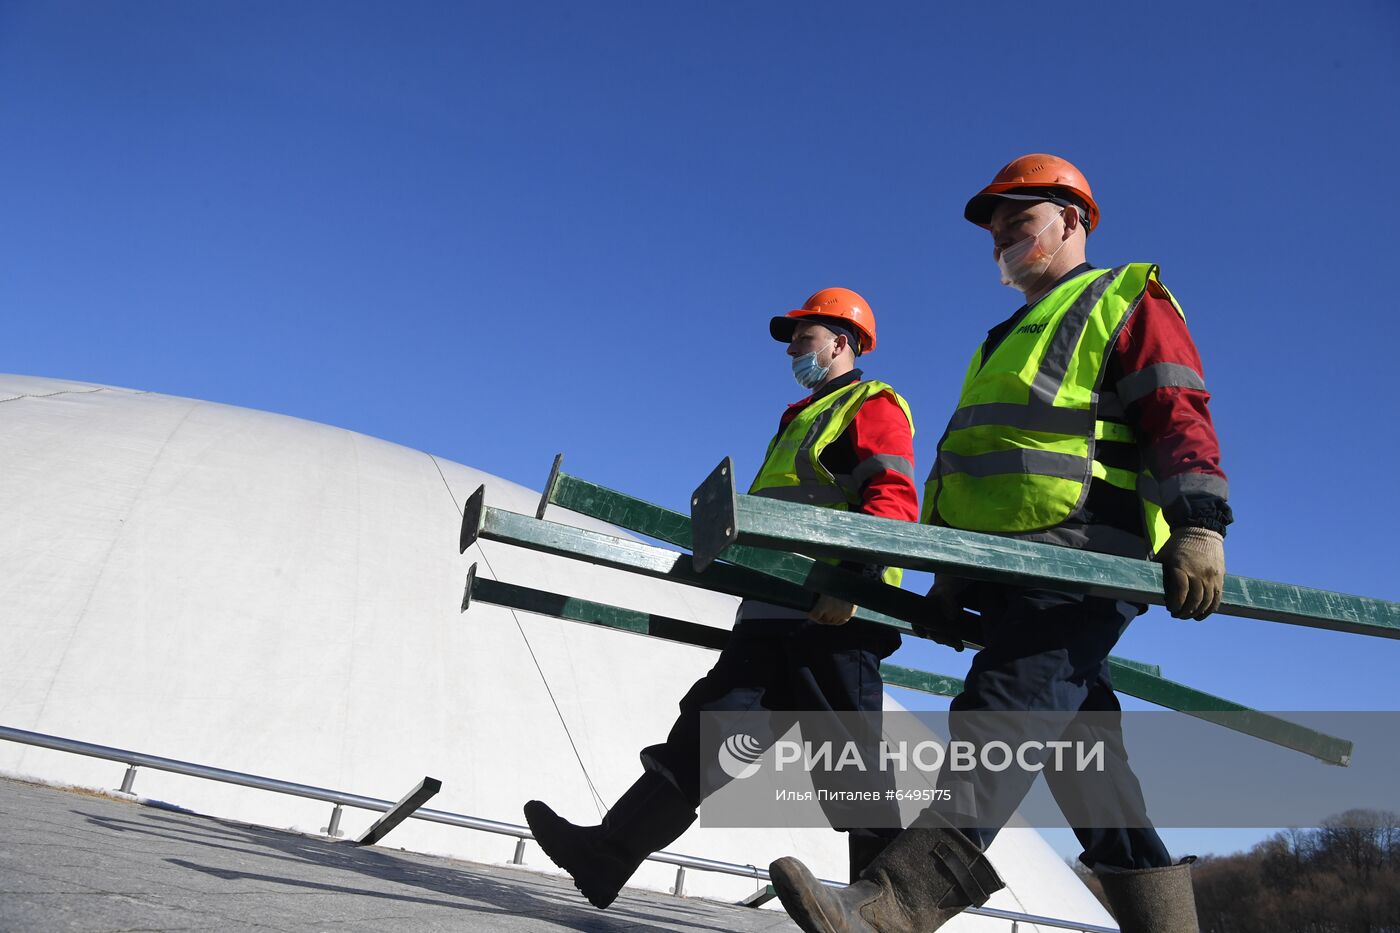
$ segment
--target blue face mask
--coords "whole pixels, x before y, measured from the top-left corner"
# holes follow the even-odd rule
[[[799,384],[806,388],[813,388],[820,384],[826,377],[831,367],[830,362],[825,366],[818,365],[817,358],[819,353],[826,349],[825,345],[817,351],[813,351],[797,357],[792,360],[792,368],[794,377]]]

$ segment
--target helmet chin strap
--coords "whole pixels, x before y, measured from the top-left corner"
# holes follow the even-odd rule
[[[1051,265],[1066,241],[1062,241],[1061,246],[1051,256],[1049,261],[1036,280],[1034,288],[1028,288],[1022,291],[1029,302],[1036,289],[1040,288],[1050,274],[1051,269]]]

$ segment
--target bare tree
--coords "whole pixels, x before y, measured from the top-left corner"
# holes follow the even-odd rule
[[[1246,853],[1201,859],[1194,874],[1201,928],[1206,933],[1400,933],[1400,817],[1391,812],[1355,810],[1333,816],[1317,829],[1292,829],[1274,835]]]

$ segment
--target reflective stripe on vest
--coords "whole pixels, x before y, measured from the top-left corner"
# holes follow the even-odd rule
[[[1121,421],[1123,408],[1159,381],[1185,379],[1176,370],[1146,370],[1116,387],[1126,397],[1099,392],[1111,348],[1157,274],[1156,265],[1138,263],[1107,270],[1091,270],[1059,286],[1034,306],[983,360],[984,347],[975,352],[964,381],[959,406],[952,416],[926,487],[923,520],[963,529],[1003,534],[1130,556],[1146,556],[1148,541],[1108,526],[1088,525],[1067,529],[1059,527],[1082,508],[1093,478],[1139,494],[1152,551],[1162,546],[1169,534],[1150,475],[1108,466],[1095,460],[1096,441],[1135,442],[1133,430]]]
[[[852,475],[837,475],[830,472],[820,460],[821,452],[850,426],[861,406],[883,392],[893,398],[910,422],[912,435],[912,416],[907,402],[887,384],[877,381],[860,381],[836,390],[803,408],[770,443],[763,464],[749,490],[749,494],[848,511],[861,503],[861,488],[866,480],[886,468],[909,475],[913,466],[903,457],[882,455],[869,458],[856,466]],[[897,586],[902,578],[901,568],[887,568],[884,581]]]

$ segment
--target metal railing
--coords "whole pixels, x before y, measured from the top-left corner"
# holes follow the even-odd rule
[[[0,740],[117,762],[127,766],[118,792],[132,794],[137,769],[141,767],[331,803],[334,807],[325,833],[333,837],[341,835],[339,827],[343,806],[386,813],[395,807],[396,802],[266,777],[8,727],[0,725]],[[769,872],[754,865],[743,865],[661,851],[654,853],[646,860],[678,867],[672,894],[683,896],[686,869],[752,878],[762,887],[744,903],[756,906],[772,898]],[[439,810],[416,809],[407,817],[517,838],[511,864],[524,865],[525,843],[534,838],[528,827]],[[1011,921],[1011,933],[1018,933],[1022,923],[1087,933],[1121,933],[1116,928],[983,907],[967,909],[965,913]],[[827,885],[842,886],[840,882],[823,880]]]

